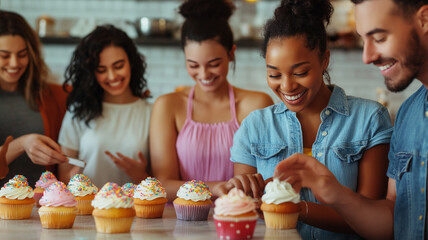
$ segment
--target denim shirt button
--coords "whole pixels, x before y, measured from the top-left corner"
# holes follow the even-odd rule
[[[319,153],[318,152],[317,157],[322,157],[323,153]]]
[[[419,218],[419,220],[422,220],[423,219],[423,215],[420,215]]]
[[[426,117],[428,117],[428,111],[426,111],[425,114]]]
[[[328,117],[330,115],[330,111],[328,110],[326,110],[325,113]],[[427,111],[426,114],[428,113]]]
[[[421,163],[421,166],[425,166],[423,165],[425,164],[423,160]]]
[[[327,136],[328,133],[325,131],[323,131],[322,134],[322,136],[325,136],[323,137]]]
[[[421,188],[421,193],[424,193],[424,188]]]

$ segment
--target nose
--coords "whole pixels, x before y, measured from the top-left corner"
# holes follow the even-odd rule
[[[209,76],[209,72],[207,68],[201,67],[198,73],[200,79],[207,80]]]
[[[13,54],[10,55],[9,65],[12,67],[17,67],[18,65],[18,59],[17,55]]]
[[[292,79],[291,77],[285,76],[284,76],[281,81],[280,87],[283,92],[293,92],[298,86],[297,82]]]
[[[107,79],[110,80],[114,80],[116,75],[115,71],[112,69],[108,69],[107,72]]]
[[[373,62],[379,59],[379,54],[377,51],[376,47],[369,41],[368,41],[364,43],[363,52],[363,57],[362,55],[363,61],[366,64],[374,63]]]

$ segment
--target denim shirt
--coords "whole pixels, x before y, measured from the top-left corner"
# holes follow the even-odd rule
[[[426,198],[428,143],[428,112],[427,89],[423,86],[402,104],[397,114],[393,133],[391,141],[389,156],[390,161],[387,176],[396,180],[396,199],[394,213],[394,235],[395,239],[424,239],[424,232],[426,217],[426,210],[427,198]]]
[[[365,151],[379,144],[389,143],[392,132],[392,126],[387,109],[377,102],[369,100],[345,95],[344,89],[334,86],[328,105],[321,113],[321,121],[312,150],[313,156],[327,167],[336,177],[340,183],[355,191],[357,190],[358,176],[358,163]],[[264,179],[272,177],[276,165],[284,159],[295,153],[303,153],[303,139],[301,127],[295,112],[288,110],[285,104],[281,102],[270,107],[252,112],[242,123],[234,137],[234,141],[231,151],[231,161],[248,165],[257,168],[257,172],[261,173]],[[330,232],[299,222],[297,228],[303,239],[358,239],[358,236]],[[311,191],[305,188],[301,192],[301,199],[318,203]]]

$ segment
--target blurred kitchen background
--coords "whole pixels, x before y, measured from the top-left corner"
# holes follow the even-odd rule
[[[65,69],[80,38],[93,30],[96,25],[109,23],[121,28],[131,37],[135,39],[140,52],[145,55],[148,66],[147,73],[149,88],[153,97],[149,101],[154,101],[159,95],[174,91],[177,87],[194,84],[193,80],[188,76],[185,66],[184,55],[179,46],[179,31],[183,18],[176,12],[182,0],[0,0],[0,8],[16,12],[22,15],[35,28],[42,40],[44,57],[52,72],[51,81],[62,83]],[[348,95],[352,95],[377,100],[388,106],[392,117],[396,114],[399,106],[409,95],[422,85],[416,80],[406,91],[399,93],[391,93],[386,90],[379,70],[375,66],[362,64],[362,46],[360,40],[355,36],[352,3],[348,0],[332,0],[335,11],[328,29],[331,53],[330,72],[332,83],[344,88]],[[236,70],[230,72],[228,79],[232,84],[242,88],[263,91],[271,95],[275,102],[279,101],[266,84],[266,71],[264,59],[260,55],[260,36],[263,25],[272,15],[280,0],[234,0],[237,10],[231,18],[230,23],[233,29],[237,46],[236,57]]]

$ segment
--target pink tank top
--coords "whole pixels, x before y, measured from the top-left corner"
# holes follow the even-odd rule
[[[203,123],[192,121],[192,108],[193,104],[194,87],[192,87],[189,93],[187,108],[187,116],[184,125],[177,138],[176,147],[179,160],[179,164],[181,180],[188,181],[188,180],[215,181],[225,181],[230,179],[234,173],[233,164],[230,160],[230,149],[233,143],[233,135],[239,129],[239,124],[236,118],[235,101],[233,92],[233,88],[229,83],[230,114],[232,118],[229,122],[211,123]]]

